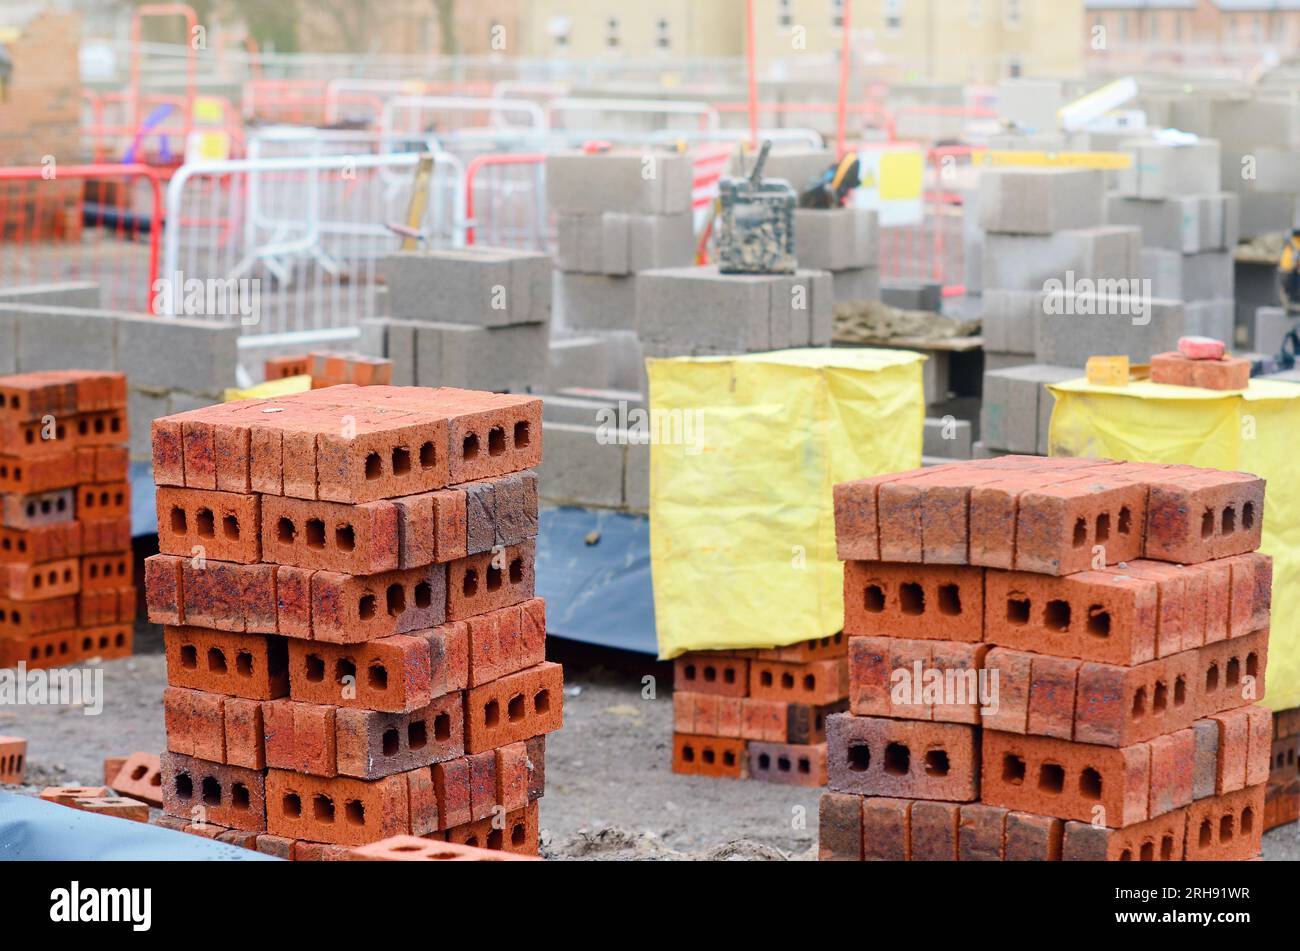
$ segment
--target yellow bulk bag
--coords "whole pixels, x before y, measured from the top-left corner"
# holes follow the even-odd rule
[[[722,358],[684,358],[649,361],[650,430],[657,437],[651,446],[650,533],[656,619],[660,657],[669,659],[691,650],[777,647],[832,634],[843,628],[842,565],[836,558],[832,501],[834,483],[919,467],[925,409],[922,387],[922,355],[907,351],[860,349],[808,349]]]
[[[1300,385],[1256,379],[1246,391],[1218,391],[1141,382],[1118,388],[1093,385],[1081,379],[1049,386],[1056,397],[1050,436],[1050,454],[1192,465],[1255,473],[1267,480],[1262,550],[1274,558],[1272,616],[1264,704],[1274,710],[1300,707],[1300,479],[1296,478],[1300,446]]]

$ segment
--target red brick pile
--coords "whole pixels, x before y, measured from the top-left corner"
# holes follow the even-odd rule
[[[267,359],[264,364],[264,377],[267,382],[298,376],[311,376],[313,389],[346,384],[366,386],[391,384],[393,365],[391,360],[350,353],[314,352]]]
[[[136,604],[131,546],[129,463],[125,376],[119,374],[72,370],[37,372],[0,378],[0,668],[23,662],[30,668],[66,665],[93,658],[114,658],[130,655]]]
[[[297,860],[341,857],[351,847],[408,834],[531,855],[538,851],[537,802],[544,790],[544,735],[561,727],[562,668],[545,660],[545,604],[533,596],[537,510],[535,467],[541,462],[541,401],[465,390],[343,386],[286,397],[227,404],[154,421],[152,445],[162,553],[147,560],[145,578],[150,618],[165,626],[168,684],[164,703],[169,747],[161,762],[164,809],[171,825]]]
[[[1291,709],[1274,713],[1272,755],[1264,811],[1265,831],[1300,820],[1300,709]]]
[[[1252,703],[1265,693],[1272,560],[1256,552],[1261,536],[1265,482],[1248,474],[1149,464],[1014,456],[880,477],[835,487],[837,541],[845,569],[845,631],[849,636],[850,712],[828,720],[829,791],[822,798],[820,848],[822,859],[969,860],[1179,860],[1252,858],[1260,849],[1273,729],[1271,713]]]
[[[845,635],[839,634],[778,649],[691,652],[676,658],[674,668],[674,735],[672,768],[675,773],[731,778],[747,778],[783,784],[823,787],[827,778],[826,717],[847,709],[848,681]]]

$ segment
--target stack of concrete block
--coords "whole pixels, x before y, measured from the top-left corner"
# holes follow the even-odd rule
[[[823,860],[1071,861],[1248,860],[1260,854],[1273,727],[1272,714],[1254,703],[1265,691],[1272,561],[1259,553],[1265,484],[1253,475],[1166,465],[1014,456],[864,480],[835,487],[836,537],[845,569],[845,633],[849,635],[850,712],[827,718],[828,787],[820,806],[820,855]]]
[[[849,207],[832,209],[795,209],[795,254],[800,268],[831,272],[834,302],[877,300],[881,298],[881,283],[879,269],[879,226],[877,213],[871,210]]]
[[[118,658],[131,654],[136,601],[133,573],[127,413],[127,380],[120,374],[73,370],[40,372],[0,377],[0,669],[22,663],[31,668],[60,666],[98,658]]]
[[[165,824],[289,859],[332,859],[348,848],[402,834],[536,855],[545,736],[562,725],[562,670],[545,659],[545,604],[533,595],[538,514],[535,468],[541,460],[541,403],[533,398],[451,389],[337,386],[274,400],[244,401],[156,421],[152,431],[161,553],[146,561],[146,592],[151,621],[164,625],[168,685],[164,697],[168,750],[160,760]]]
[[[1254,324],[1251,337],[1253,350],[1266,355],[1273,356],[1281,353],[1284,341],[1289,334],[1300,329],[1300,316],[1288,312],[1284,307],[1257,307],[1254,316]]]
[[[557,258],[556,293],[557,324],[567,332],[634,330],[637,274],[650,269],[688,265],[694,260],[693,199],[693,163],[690,155],[665,152],[619,150],[593,153],[564,153],[546,158],[546,197],[549,211],[556,216],[559,250]]]
[[[387,317],[362,321],[361,351],[367,354],[393,361],[392,380],[395,385],[450,386],[499,392],[536,390],[545,387],[550,330],[552,288],[551,257],[540,253],[477,247],[467,249],[394,253],[382,262],[387,284]]]
[[[1232,253],[1239,242],[1241,205],[1238,195],[1220,190],[1220,143],[1209,138],[1178,147],[1149,139],[1128,139],[1120,143],[1119,149],[1132,155],[1132,165],[1116,175],[1116,189],[1107,197],[1107,216],[1110,223],[1140,227],[1143,240],[1142,269],[1155,297],[1183,301],[1188,332],[1232,342],[1234,338],[1234,265]]]
[[[1041,364],[1030,364],[985,372],[980,422],[980,442],[985,450],[1022,454],[1046,456],[1049,452],[1050,422],[1056,399],[1047,386],[1076,378],[1080,375],[1077,369]]]
[[[826,785],[826,721],[830,715],[846,710],[848,691],[845,635],[839,634],[776,649],[691,652],[674,661],[674,725],[672,767],[674,773],[726,778],[746,778],[776,783],[817,787]]]

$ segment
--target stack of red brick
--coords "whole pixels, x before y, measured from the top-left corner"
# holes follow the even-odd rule
[[[847,708],[848,682],[845,635],[841,633],[777,649],[691,652],[676,658],[674,669],[674,716],[673,771],[681,774],[753,779],[784,784],[824,786],[827,776],[826,718]]]
[[[544,735],[561,726],[562,671],[545,660],[545,604],[534,596],[534,558],[538,516],[535,469],[542,459],[540,400],[463,390],[344,386],[277,399],[232,403],[154,421],[153,442],[161,554],[146,560],[146,590],[151,620],[165,625],[168,684],[164,700],[169,750],[161,757],[164,810],[171,825],[294,859],[342,858],[348,847],[408,834],[535,855],[538,849],[537,802],[544,790]]]
[[[129,464],[125,376],[87,371],[46,371],[0,378],[0,666],[46,667],[130,655],[136,603],[131,546]]]
[[[849,639],[850,711],[828,720],[829,788],[822,801],[820,850],[823,859],[996,860],[1142,860],[1247,859],[1259,854],[1273,729],[1271,713],[1252,703],[1264,694],[1272,574],[1270,558],[1259,553],[1264,481],[1247,474],[1148,464],[1008,456],[877,478],[835,487],[836,526],[840,557],[845,561],[845,630]]]
[[[1272,756],[1265,802],[1265,830],[1270,829],[1300,820],[1300,709],[1290,709],[1274,713]]]
[[[307,354],[292,355],[267,359],[264,365],[265,381],[271,381],[298,376],[311,376],[313,389],[346,384],[366,386],[391,384],[393,365],[391,360],[350,353],[312,352]]]

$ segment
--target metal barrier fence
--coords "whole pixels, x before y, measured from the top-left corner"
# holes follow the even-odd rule
[[[8,287],[71,281],[93,281],[99,285],[102,307],[148,312],[158,271],[162,220],[162,180],[159,170],[149,166],[110,164],[70,166],[0,167],[0,286]]]

